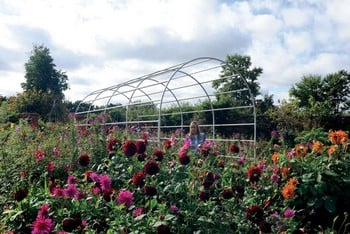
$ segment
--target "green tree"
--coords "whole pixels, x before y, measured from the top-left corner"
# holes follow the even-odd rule
[[[251,104],[251,100],[249,92],[239,91],[246,87],[243,80],[239,78],[242,77],[245,79],[253,97],[257,97],[260,93],[260,86],[257,80],[260,74],[261,75],[264,69],[257,67],[251,68],[251,64],[252,65],[250,56],[244,56],[236,54],[234,55],[227,55],[225,63],[222,67],[220,77],[221,79],[213,81],[212,86],[220,93],[228,93],[237,102],[243,105],[247,105]]]
[[[62,119],[63,116],[67,111],[63,103],[64,97],[63,91],[68,90],[67,75],[62,71],[57,69],[50,54],[50,50],[46,47],[42,45],[38,46],[34,45],[33,49],[30,54],[29,60],[25,65],[25,76],[26,82],[20,84],[24,91],[24,97],[25,103],[22,107],[22,111],[31,111],[40,114],[42,118],[49,120],[52,116],[50,115],[55,112],[55,118]]]
[[[289,93],[292,98],[297,98],[299,101],[299,107],[306,109],[313,109],[316,111],[312,114],[318,115],[318,113],[322,113],[324,115],[331,115],[340,113],[349,110],[350,86],[350,76],[348,72],[342,70],[336,73],[330,74],[323,78],[318,75],[312,75],[304,76],[301,81],[297,83],[290,89]]]

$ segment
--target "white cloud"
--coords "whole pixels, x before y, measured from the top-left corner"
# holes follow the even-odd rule
[[[70,88],[66,93],[67,98],[73,101],[81,99],[88,93],[100,88],[105,88],[200,56],[210,56],[224,59],[226,55],[236,53],[250,56],[254,66],[262,67],[264,72],[259,81],[263,90],[279,98],[287,95],[289,88],[305,74],[315,73],[323,75],[343,69],[350,70],[350,33],[348,1],[321,1],[286,1],[264,0],[240,1],[206,0],[150,0],[144,1],[128,0],[73,0],[0,0],[0,30],[3,34],[0,38],[0,82],[9,84],[0,90],[0,95],[13,95],[21,91],[20,83],[24,81],[24,65],[33,44],[44,44],[48,46],[58,68],[67,72]]]

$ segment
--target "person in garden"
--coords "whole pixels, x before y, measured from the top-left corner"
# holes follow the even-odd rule
[[[190,141],[190,149],[194,150],[198,150],[205,141],[206,140],[206,136],[204,132],[201,132],[197,121],[193,121],[190,123],[190,127],[189,132],[186,137],[187,138],[185,139]]]

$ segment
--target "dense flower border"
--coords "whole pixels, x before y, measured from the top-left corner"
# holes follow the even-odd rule
[[[232,233],[293,233],[308,233],[332,230],[343,232],[349,231],[349,221],[347,213],[350,208],[350,168],[348,146],[348,133],[340,130],[327,133],[318,129],[311,139],[309,133],[299,138],[300,142],[292,149],[286,149],[283,144],[283,139],[277,131],[273,131],[271,140],[259,151],[258,161],[248,160],[252,153],[244,142],[239,141],[226,147],[232,157],[223,158],[218,156],[218,143],[206,141],[200,149],[193,151],[189,149],[188,142],[181,142],[181,136],[173,136],[162,143],[162,148],[148,143],[149,133],[145,134],[139,140],[137,131],[125,133],[117,128],[105,128],[98,123],[90,128],[76,128],[72,125],[43,125],[41,129],[32,129],[25,125],[3,129],[0,136],[8,135],[8,146],[3,148],[3,152],[12,153],[15,146],[23,153],[10,178],[1,175],[3,185],[16,183],[12,186],[4,186],[1,196],[2,213],[1,222],[2,232],[11,233],[106,233],[110,232],[169,233],[221,232]]]

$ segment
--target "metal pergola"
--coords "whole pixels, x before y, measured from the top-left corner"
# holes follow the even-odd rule
[[[192,120],[199,118],[200,127],[207,132],[207,139],[221,142],[234,141],[234,139],[220,136],[220,129],[231,129],[236,133],[235,128],[239,129],[246,128],[244,139],[239,140],[248,142],[254,146],[254,158],[255,160],[256,130],[256,118],[255,101],[246,79],[237,73],[228,77],[219,74],[225,66],[230,66],[222,60],[210,57],[201,57],[143,76],[112,86],[89,93],[80,103],[76,109],[75,115],[78,125],[90,125],[92,117],[104,113],[110,114],[114,112],[114,117],[107,120],[106,125],[121,126],[126,129],[133,126],[154,131],[154,141],[159,142],[167,136],[163,134],[178,130],[185,131]],[[242,104],[238,101],[236,105],[221,107],[215,104],[219,96],[236,94],[235,93],[243,94],[249,97],[249,104]],[[222,79],[240,79],[242,86],[234,90],[222,91],[215,90],[212,86],[213,82]],[[245,110],[251,116],[245,120],[240,119],[236,122],[222,122],[225,116],[231,115],[234,110]],[[200,110],[193,107],[198,104],[204,104]],[[119,115],[123,112],[123,118]],[[171,124],[167,124],[171,118]]]

